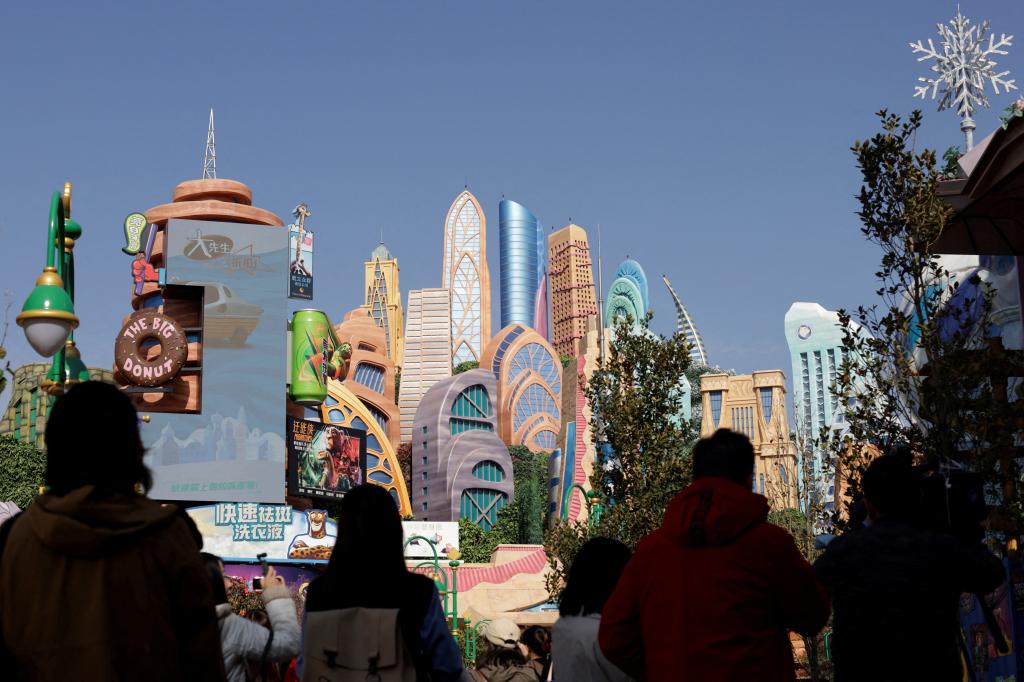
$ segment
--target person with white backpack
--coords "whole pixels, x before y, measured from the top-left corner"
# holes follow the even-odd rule
[[[355,487],[342,499],[337,541],[325,574],[311,582],[307,591],[300,672],[302,682],[448,682],[463,679],[462,656],[444,617],[437,589],[431,579],[407,570],[403,549],[403,531],[397,506],[385,488],[366,484]]]

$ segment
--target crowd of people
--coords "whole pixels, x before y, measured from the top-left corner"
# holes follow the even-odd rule
[[[341,501],[337,541],[324,574],[309,584],[301,623],[284,580],[270,567],[261,594],[264,607],[243,617],[231,611],[222,561],[202,550],[202,538],[182,509],[146,497],[151,482],[131,400],[112,386],[90,382],[74,386],[54,404],[46,431],[48,488],[25,512],[0,526],[0,678],[16,680],[226,680],[240,682],[363,680],[519,682],[665,680],[794,680],[795,668],[790,633],[812,636],[831,624],[835,680],[962,680],[964,672],[957,608],[960,593],[988,594],[1006,579],[1002,562],[978,543],[969,544],[914,524],[914,487],[909,462],[885,456],[870,464],[862,480],[868,519],[832,541],[812,567],[786,531],[768,522],[768,500],[752,491],[755,453],[747,437],[724,429],[700,441],[693,450],[693,482],[668,504],[662,525],[632,550],[614,538],[591,538],[570,565],[554,628],[521,628],[503,617],[483,625],[479,657],[470,670],[449,630],[434,581],[406,568],[401,520],[391,496],[375,485],[357,485]]]

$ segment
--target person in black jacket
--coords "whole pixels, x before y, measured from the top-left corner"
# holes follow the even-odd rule
[[[912,521],[920,498],[909,459],[884,455],[870,464],[862,480],[869,525],[855,529],[832,541],[815,564],[816,574],[832,595],[834,616],[832,649],[836,682],[871,680],[879,682],[926,680],[930,682],[959,681],[963,679],[957,610],[960,593],[986,594],[997,588],[1005,578],[1002,562],[980,544],[967,544],[952,536],[927,530]]]
[[[325,574],[311,582],[308,588],[305,607],[306,613],[354,608],[398,609],[398,621],[404,643],[416,663],[418,680],[441,682],[460,680],[463,672],[461,653],[447,626],[436,585],[425,576],[408,571],[404,558],[403,531],[397,505],[386,489],[370,484],[362,484],[348,492],[341,503],[337,540]]]

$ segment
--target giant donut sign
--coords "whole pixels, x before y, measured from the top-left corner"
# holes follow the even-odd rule
[[[179,372],[187,357],[188,350],[186,333],[175,320],[159,312],[150,310],[140,310],[130,315],[119,333],[115,345],[115,362],[123,378],[134,384],[142,386],[159,386],[171,381]],[[147,341],[156,341],[160,347],[160,352],[154,359],[148,359],[151,344],[144,346]]]

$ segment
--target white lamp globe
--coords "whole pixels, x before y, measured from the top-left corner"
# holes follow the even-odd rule
[[[45,317],[25,320],[23,326],[26,338],[33,349],[43,357],[52,357],[63,347],[72,329],[72,323],[65,319]]]

